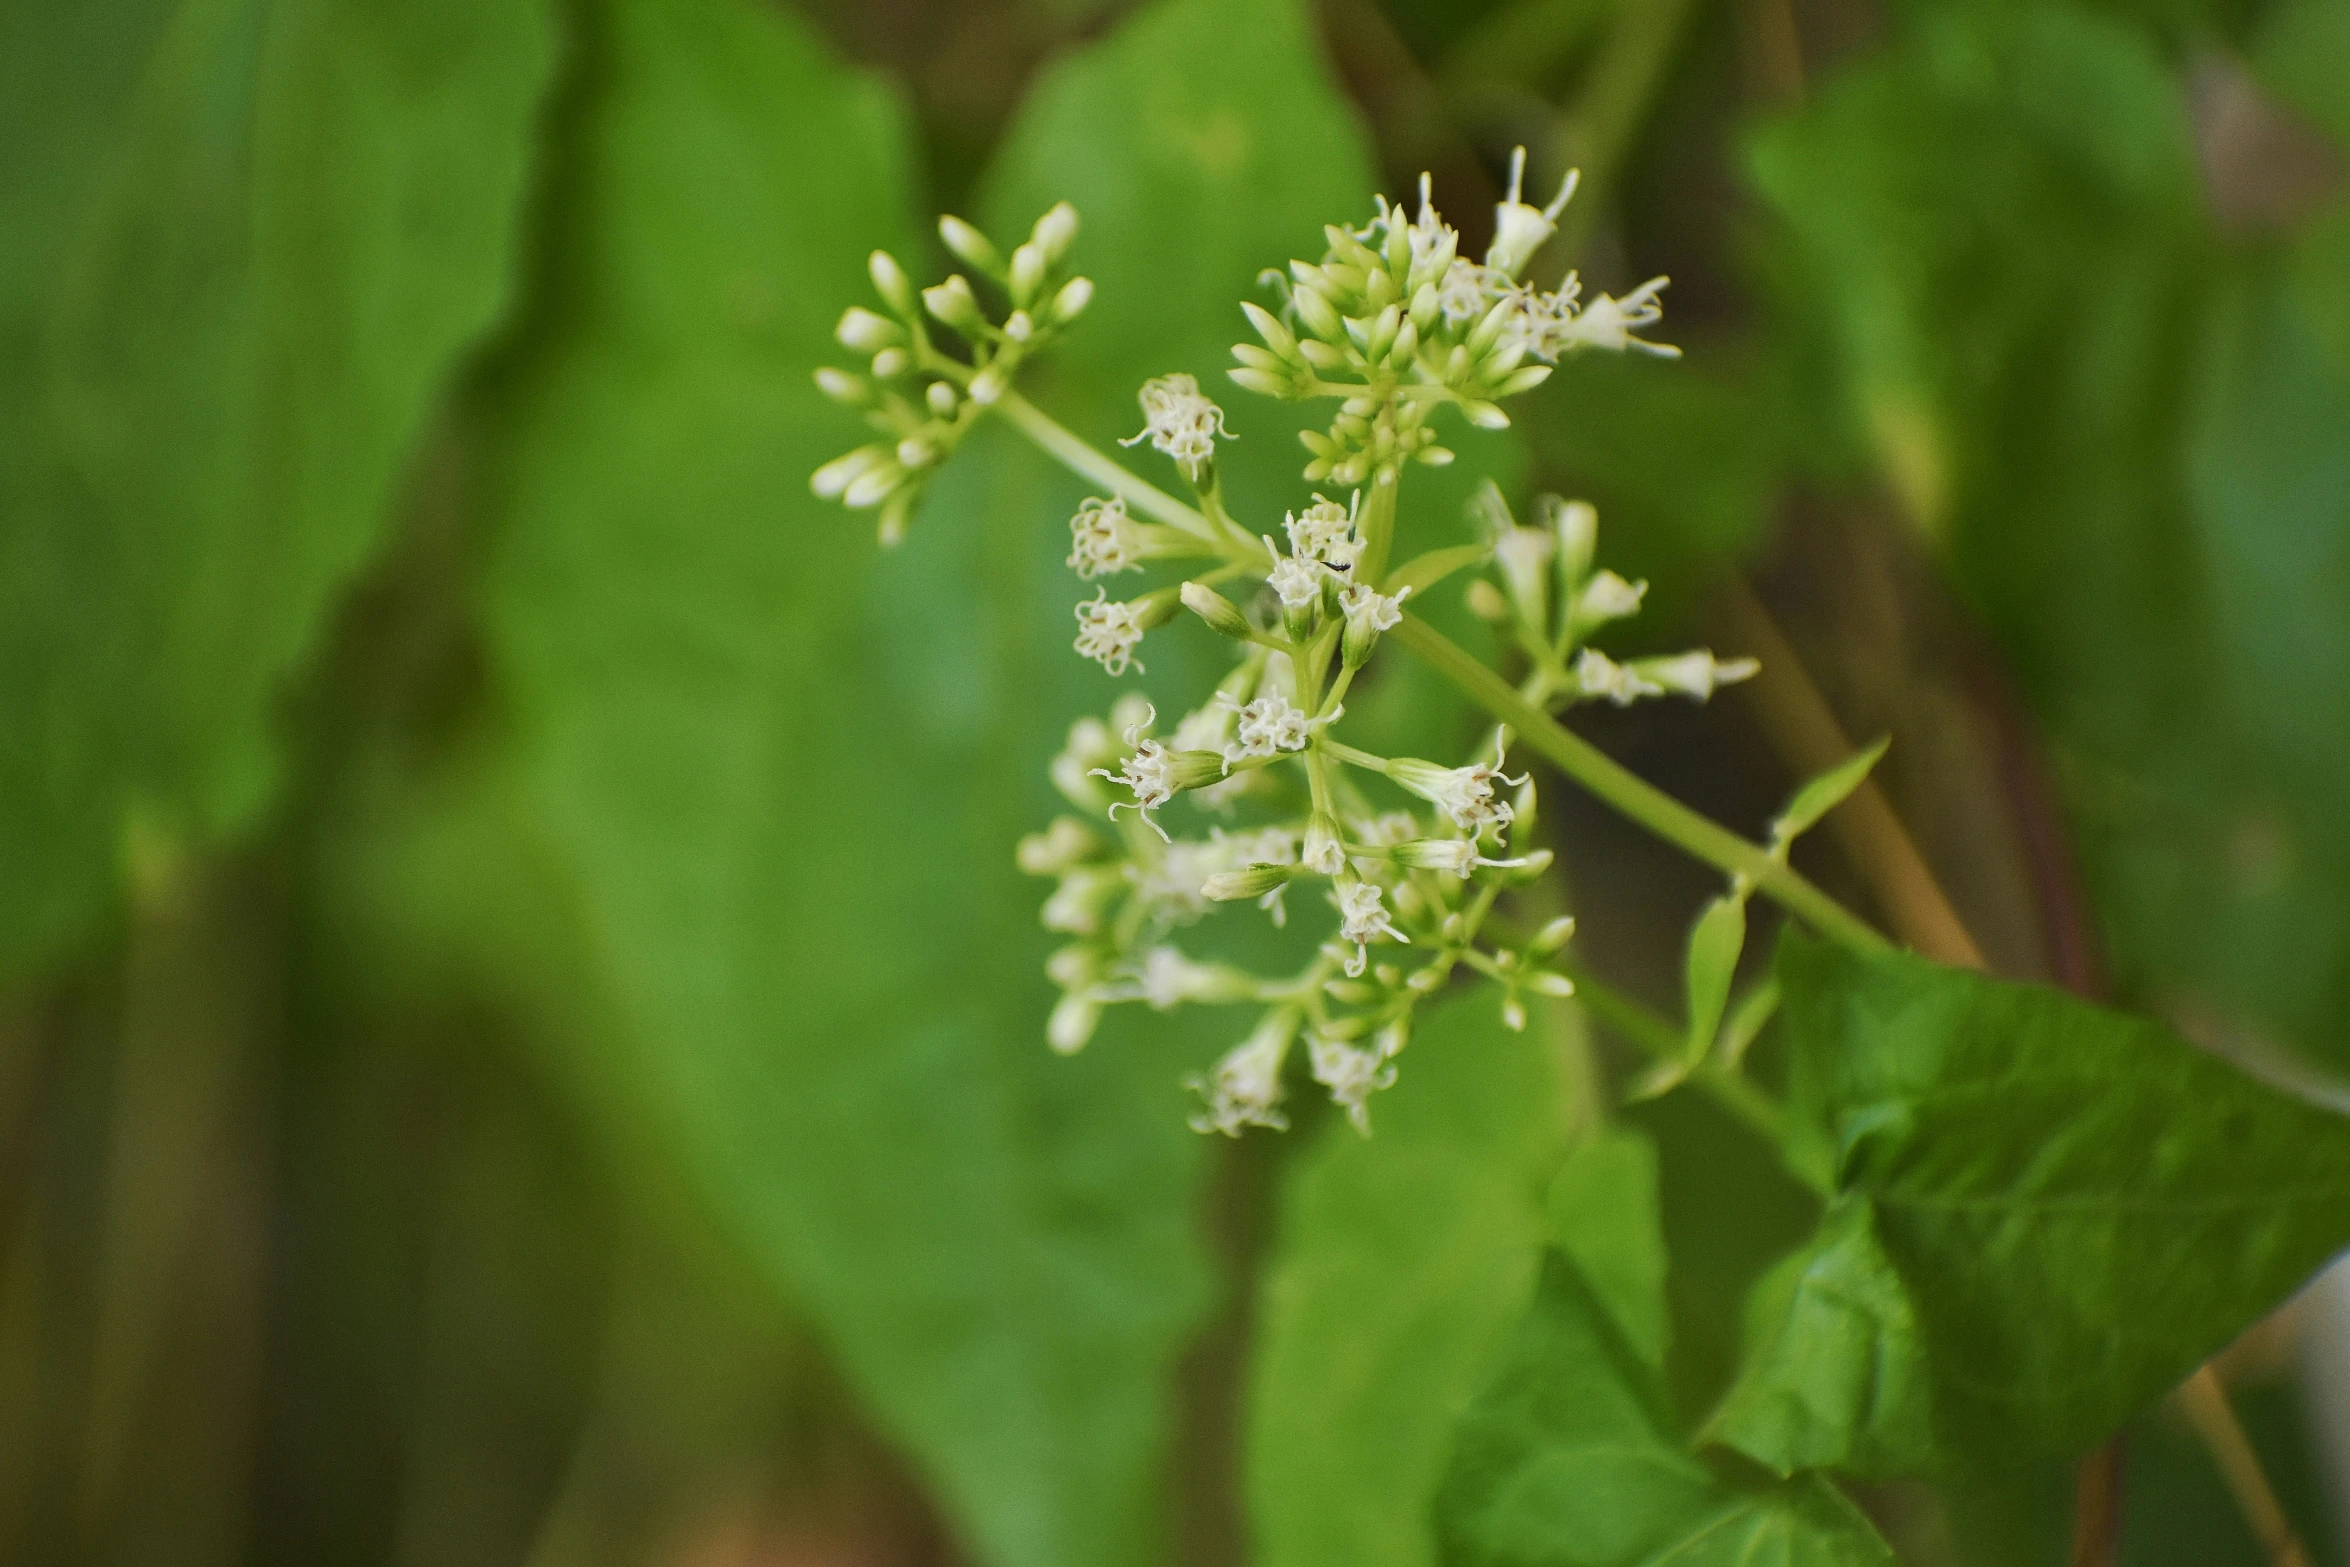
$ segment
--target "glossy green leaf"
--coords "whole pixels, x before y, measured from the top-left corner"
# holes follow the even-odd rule
[[[1488,1006],[1458,1004],[1423,1023],[1400,1062],[1400,1083],[1373,1102],[1373,1136],[1333,1125],[1285,1183],[1277,1250],[1265,1280],[1252,1369],[1247,1458],[1250,1508],[1261,1558],[1268,1564],[1423,1564],[1433,1559],[1427,1519],[1452,1425],[1488,1373],[1491,1354],[1528,1304],[1544,1237],[1543,1185],[1561,1158],[1567,1115],[1557,1074],[1535,1037],[1504,1031]],[[1632,1257],[1612,1272],[1621,1292],[1638,1293],[1640,1261]]]
[[[1772,827],[1772,838],[1779,843],[1788,843],[1817,824],[1861,786],[1887,751],[1891,738],[1884,737],[1802,785]]]
[[[1640,1341],[1661,1342],[1659,1303],[1644,1283],[1637,1292],[1646,1302],[1628,1315],[1621,1262],[1607,1262],[1597,1274],[1559,1250],[1546,1259],[1537,1298],[1511,1336],[1494,1374],[1456,1429],[1454,1452],[1437,1503],[1437,1526],[1447,1567],[1652,1567],[1765,1562],[1807,1567],[1876,1567],[1893,1559],[1865,1520],[1817,1477],[1757,1485],[1728,1479],[1690,1453],[1671,1420],[1661,1369]],[[1621,1137],[1578,1155],[1577,1195],[1568,1212],[1618,1231],[1609,1246],[1577,1245],[1581,1256],[1662,1256],[1662,1237],[1654,1228],[1653,1162],[1637,1139]],[[1649,1234],[1636,1242],[1628,1233],[1645,1223]]]
[[[1684,984],[1687,1015],[1683,1065],[1695,1065],[1711,1050],[1728,1002],[1737,964],[1744,948],[1746,932],[1746,898],[1732,892],[1709,901],[1690,931],[1684,958]]]
[[[2068,1452],[2098,1439],[2258,1319],[2350,1240],[2350,1121],[2258,1083],[2151,1022],[2098,1008],[2051,989],[2003,983],[1905,955],[1871,958],[1790,937],[1780,955],[1802,1148],[1831,1175],[1837,1197],[1815,1243],[1759,1287],[1750,1305],[1750,1358],[1714,1433],[1781,1472],[1825,1464],[1873,1474],[1996,1465],[2042,1452]]]
[[[0,974],[16,974],[75,937],[112,896],[125,846],[205,844],[248,822],[271,795],[280,763],[272,708],[379,534],[444,378],[508,298],[534,121],[554,54],[545,0],[440,0],[388,9],[351,0],[188,0],[164,27],[135,5],[11,8],[3,39],[12,103],[70,98],[74,117],[7,140],[36,151],[0,185],[0,314],[6,317],[0,400],[13,432],[0,471],[0,801],[0,849],[14,887],[0,920]]]

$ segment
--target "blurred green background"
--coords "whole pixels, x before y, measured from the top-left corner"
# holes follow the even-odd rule
[[[1127,434],[1144,376],[1220,373],[1253,279],[1431,169],[1440,206],[1479,244],[1513,144],[1544,181],[1583,168],[1563,247],[1596,289],[1667,273],[1670,363],[1580,359],[1407,501],[1407,531],[1455,537],[1475,478],[1595,499],[1608,561],[1655,584],[1644,636],[1766,654],[1765,679],[1702,713],[1603,715],[1588,731],[1645,774],[1746,831],[1853,735],[1893,734],[1886,788],[1998,968],[2117,997],[2270,1077],[2350,1099],[2350,0],[287,0],[8,0],[0,45],[0,1559],[38,1563],[1228,1564],[1429,1561],[1410,1465],[1442,1429],[1323,1367],[1313,1280],[1397,1313],[1502,1242],[1422,1202],[1516,1093],[1418,1049],[1371,1144],[1321,1122],[1231,1146],[1189,1133],[1180,1079],[1229,1044],[1214,1019],[1118,1018],[1075,1060],[1042,1049],[1047,939],[1010,849],[1054,811],[1043,765],[1069,722],[1121,689],[1067,652],[1071,481],[990,429],[948,468],[898,551],[805,490],[856,430],[809,382],[877,244],[931,271],[938,209],[1009,234],[1068,197],[1098,299],[1035,395],[1094,439]],[[1810,1226],[1809,1199],[1708,1106],[1674,1097],[1635,1112],[1662,1141],[1687,1408],[1720,1390],[1746,1282]],[[2350,1289],[2320,1287],[2227,1362],[2271,1472],[2325,1561],[2350,1503]],[[1681,933],[1711,879],[1550,781],[1547,808],[1595,969],[1669,1002]],[[2159,1409],[2128,1434],[2122,1561],[2203,1566],[2261,1559],[2201,1449]],[[1864,1497],[1909,1561],[2066,1562],[2072,1477],[2050,1469],[1963,1492]],[[1297,503],[1295,415],[1233,396],[1232,492],[1244,515]],[[1397,667],[1361,688],[1359,717],[1447,755],[1477,730],[1432,682]],[[1196,690],[1215,650],[1177,627],[1149,651],[1152,692]],[[1866,905],[1827,833],[1806,868]]]

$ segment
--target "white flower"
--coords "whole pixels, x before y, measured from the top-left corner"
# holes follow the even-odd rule
[[[1580,691],[1587,697],[1608,699],[1619,706],[1627,706],[1642,698],[1663,695],[1665,688],[1648,680],[1633,666],[1618,664],[1596,649],[1586,648],[1580,652],[1573,672]]]
[[[1633,584],[1611,570],[1603,569],[1589,578],[1578,598],[1578,616],[1588,624],[1629,617],[1638,613],[1648,585],[1645,581]]]
[[[1514,279],[1532,256],[1555,233],[1557,219],[1572,196],[1579,181],[1579,171],[1569,171],[1552,203],[1538,210],[1520,200],[1525,164],[1525,150],[1522,146],[1514,151],[1508,197],[1496,207],[1495,235],[1486,257],[1488,265]]]
[[[1092,769],[1092,774],[1127,786],[1133,797],[1132,801],[1112,803],[1108,812],[1113,818],[1120,805],[1129,805],[1166,841],[1171,841],[1149,813],[1172,797],[1177,787],[1173,753],[1156,740],[1142,734],[1155,720],[1155,708],[1145,703],[1143,713],[1123,733],[1132,753],[1124,759],[1116,775],[1103,768]]]
[[[1759,670],[1759,663],[1750,657],[1718,662],[1709,651],[1698,651],[1671,657],[1644,660],[1639,667],[1643,675],[1662,689],[1704,701],[1720,686],[1752,678]]]
[[[1561,348],[1588,346],[1620,352],[1633,347],[1661,357],[1679,357],[1678,347],[1645,341],[1632,334],[1661,319],[1662,311],[1656,297],[1670,280],[1661,276],[1644,283],[1620,300],[1602,293],[1561,327],[1558,339]]]
[[[1369,632],[1383,632],[1399,624],[1402,617],[1400,602],[1412,592],[1408,585],[1393,596],[1382,596],[1367,584],[1355,583],[1343,588],[1340,593],[1341,610],[1351,626],[1360,625]]]
[[[1525,776],[1513,777],[1499,772],[1504,750],[1497,738],[1495,763],[1450,769],[1439,768],[1425,762],[1402,758],[1390,764],[1390,776],[1409,790],[1432,802],[1455,826],[1476,837],[1488,829],[1506,828],[1515,815],[1510,803],[1493,798],[1496,780],[1522,786]]]
[[[1122,873],[1113,866],[1082,866],[1064,873],[1039,912],[1044,929],[1075,935],[1092,935],[1099,929],[1103,912],[1123,882]]]
[[[1284,1130],[1288,1123],[1276,1107],[1282,1096],[1280,1077],[1282,1064],[1297,1024],[1293,1013],[1275,1012],[1267,1016],[1243,1043],[1222,1056],[1210,1077],[1192,1076],[1185,1083],[1208,1100],[1206,1111],[1189,1119],[1194,1131],[1237,1136],[1249,1124]]]
[[[1099,661],[1107,672],[1114,676],[1123,675],[1145,631],[1140,608],[1134,603],[1106,600],[1106,590],[1097,590],[1096,598],[1074,606],[1079,628],[1073,647],[1081,656]]]
[[[1371,882],[1355,881],[1338,888],[1336,902],[1342,917],[1340,940],[1355,943],[1356,954],[1345,966],[1349,977],[1360,977],[1367,965],[1367,944],[1384,936],[1409,945],[1409,938],[1393,924],[1384,906],[1382,890]]]
[[[1355,534],[1355,508],[1359,508],[1359,490],[1348,508],[1320,497],[1302,513],[1288,515],[1284,525],[1295,557],[1320,561],[1339,571],[1351,570],[1363,546]]]
[[[1480,320],[1509,287],[1507,278],[1489,268],[1465,259],[1455,259],[1447,269],[1438,285],[1438,308],[1447,324],[1456,329],[1466,328]]]
[[[1146,422],[1144,430],[1120,443],[1129,446],[1147,438],[1155,449],[1176,460],[1194,479],[1213,455],[1215,437],[1228,436],[1220,409],[1200,392],[1195,378],[1187,374],[1175,374],[1147,381],[1138,396]]]
[[[1308,1035],[1309,1057],[1314,1078],[1330,1091],[1332,1101],[1342,1107],[1359,1133],[1370,1134],[1366,1102],[1371,1093],[1393,1086],[1398,1073],[1391,1059],[1402,1042],[1398,1030],[1382,1030],[1372,1046],[1363,1049],[1314,1033]]]
[[[1268,536],[1262,540],[1275,561],[1267,580],[1286,609],[1300,609],[1316,603],[1319,599],[1326,568],[1311,557],[1300,555],[1282,556]]]
[[[1247,703],[1236,705],[1237,731],[1234,742],[1222,748],[1227,762],[1303,750],[1309,742],[1312,730],[1336,718],[1311,719],[1279,692],[1267,691]]]
[[[1457,249],[1458,235],[1452,227],[1442,221],[1432,203],[1432,176],[1424,171],[1420,178],[1418,216],[1407,235],[1411,271],[1416,275],[1423,276],[1446,269]],[[1400,214],[1400,208],[1391,212],[1391,221]]]
[[[1073,547],[1067,563],[1083,580],[1139,567],[1143,538],[1128,514],[1123,496],[1113,496],[1108,499],[1088,498],[1071,520]]]

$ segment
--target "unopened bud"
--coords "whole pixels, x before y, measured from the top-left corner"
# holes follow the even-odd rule
[[[1295,361],[1299,348],[1295,336],[1271,313],[1252,303],[1243,302],[1242,309],[1252,327],[1269,350],[1284,361]]]
[[[1529,951],[1545,956],[1558,950],[1573,936],[1577,921],[1571,916],[1560,916],[1549,921],[1536,932],[1529,944]]]
[[[1066,254],[1079,229],[1079,214],[1070,203],[1063,201],[1057,203],[1038,219],[1033,227],[1030,240],[1048,264],[1057,262]]]
[[[1554,497],[1545,497],[1540,509],[1549,515],[1544,518],[1557,538],[1559,575],[1570,591],[1578,590],[1589,572],[1596,547],[1597,514],[1595,508],[1586,501],[1561,502]]]
[[[851,307],[845,311],[836,327],[835,337],[843,346],[860,353],[873,353],[900,343],[904,340],[904,331],[898,324],[862,307]]]
[[[1318,289],[1301,285],[1292,292],[1292,302],[1300,320],[1317,338],[1334,345],[1344,341],[1346,335],[1343,319],[1328,299]]]
[[[945,381],[937,381],[930,384],[925,393],[925,400],[933,413],[943,418],[953,414],[958,402],[956,391],[950,383]]]
[[[1494,555],[1521,623],[1540,634],[1548,627],[1548,571],[1557,545],[1550,535],[1537,529],[1510,527],[1495,540]]]
[[[1094,285],[1090,279],[1081,276],[1072,278],[1061,287],[1054,297],[1050,307],[1053,318],[1061,322],[1072,321],[1087,308],[1094,293]]]
[[[1236,871],[1217,873],[1206,878],[1201,889],[1202,895],[1212,901],[1237,901],[1258,898],[1283,886],[1300,874],[1300,867],[1275,864],[1259,864]]]
[[[825,396],[835,401],[851,406],[861,406],[870,400],[871,390],[869,384],[860,377],[832,367],[822,367],[815,372],[815,383]]]
[[[983,407],[991,405],[1001,396],[1007,385],[1006,378],[999,368],[991,366],[973,377],[968,389],[968,394],[972,402]]]
[[[877,249],[869,256],[869,272],[876,290],[885,301],[901,312],[911,312],[913,306],[911,285],[904,271],[888,252]]]
[[[1185,582],[1180,589],[1181,602],[1215,630],[1226,636],[1248,640],[1254,635],[1254,630],[1236,606],[1215,590],[1199,582]]]
[[[892,380],[902,375],[910,368],[911,361],[906,349],[894,346],[883,349],[872,358],[871,365],[872,374],[878,379]]]
[[[1102,1010],[1100,1003],[1079,995],[1065,995],[1054,1007],[1048,1020],[1047,1037],[1050,1047],[1057,1053],[1065,1055],[1076,1053],[1089,1041],[1098,1025]]]
[[[810,488],[818,498],[830,500],[841,498],[851,485],[888,459],[888,448],[875,445],[857,449],[819,467],[811,477]]]
[[[969,282],[960,274],[954,274],[942,283],[922,290],[924,308],[937,320],[959,331],[967,331],[981,324],[984,320]]]
[[[1042,252],[1032,243],[1024,243],[1015,249],[1010,261],[1009,289],[1016,306],[1025,307],[1034,301],[1047,273],[1047,262]]]
[[[983,273],[1000,278],[1004,272],[1004,263],[992,243],[974,226],[957,217],[947,215],[940,218],[938,228],[942,241],[956,257]]]
[[[1564,999],[1575,995],[1575,985],[1567,976],[1547,971],[1538,971],[1528,975],[1525,981],[1526,986],[1540,994],[1559,999]]]

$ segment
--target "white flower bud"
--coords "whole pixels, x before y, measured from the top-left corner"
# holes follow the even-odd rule
[[[1236,901],[1257,898],[1284,886],[1301,872],[1299,867],[1279,864],[1255,864],[1239,870],[1215,873],[1206,878],[1201,887],[1202,896],[1212,901]]]
[[[851,509],[866,509],[878,505],[890,495],[905,477],[905,470],[893,458],[869,469],[850,482],[841,498],[844,504]]]
[[[1317,811],[1311,815],[1303,842],[1301,862],[1306,869],[1320,876],[1335,877],[1346,868],[1346,858],[1336,823],[1327,813]]]
[[[905,335],[901,325],[860,306],[853,306],[845,311],[836,327],[835,337],[843,346],[855,352],[870,353],[902,343]]]
[[[828,500],[839,499],[861,477],[889,460],[888,448],[878,445],[871,445],[854,450],[819,467],[811,476],[810,485],[812,492],[819,498]]]
[[[1250,1124],[1283,1130],[1289,1124],[1276,1107],[1282,1096],[1280,1079],[1283,1060],[1298,1026],[1295,1012],[1283,1009],[1268,1013],[1246,1040],[1219,1060],[1211,1077],[1190,1077],[1185,1083],[1207,1101],[1206,1109],[1189,1121],[1195,1132],[1237,1136]]]
[[[833,367],[821,367],[814,374],[815,383],[823,394],[831,400],[850,406],[864,406],[871,398],[871,387],[862,378]]]
[[[1594,507],[1586,501],[1561,502],[1557,497],[1545,496],[1538,504],[1538,519],[1547,523],[1558,539],[1559,574],[1570,592],[1579,587],[1589,570],[1596,546],[1597,513]]]
[[[1007,387],[1007,380],[1000,367],[992,365],[974,376],[968,388],[968,394],[972,402],[985,408],[995,403]]]
[[[1029,243],[1037,249],[1048,264],[1058,262],[1066,253],[1079,230],[1079,219],[1076,209],[1067,201],[1057,203],[1039,218],[1033,227]]]
[[[1024,243],[1016,248],[1010,260],[1008,287],[1015,305],[1023,308],[1034,302],[1046,276],[1047,263],[1041,251],[1032,243]]]
[[[1185,582],[1180,590],[1183,604],[1222,635],[1246,640],[1254,636],[1254,631],[1237,607],[1212,588],[1197,582]]]
[[[954,274],[943,282],[922,290],[923,306],[934,318],[958,331],[968,333],[984,324],[984,318],[968,280],[960,274]]]
[[[1050,305],[1051,317],[1060,322],[1069,322],[1082,314],[1089,304],[1094,294],[1094,285],[1090,279],[1081,276],[1072,278],[1057,291]]]
[[[888,252],[877,249],[869,256],[869,274],[878,294],[896,310],[910,313],[913,307],[911,285],[904,271]]]
[[[895,346],[886,348],[875,354],[871,362],[872,373],[877,379],[892,380],[902,375],[910,368],[911,358],[905,349]]]
[[[1078,994],[1066,995],[1055,1005],[1048,1020],[1047,1035],[1048,1044],[1056,1053],[1067,1055],[1076,1053],[1089,1041],[1098,1025],[1102,1010],[1101,1004]]]
[[[990,276],[1001,277],[1004,271],[1004,263],[992,243],[974,226],[957,217],[946,215],[939,219],[938,229],[943,242],[951,253],[975,269]]]
[[[1646,582],[1632,583],[1611,570],[1603,569],[1591,576],[1576,600],[1576,620],[1583,625],[1594,625],[1637,614],[1648,586]]]
[[[1522,146],[1513,153],[1509,190],[1505,201],[1496,207],[1495,236],[1486,256],[1486,265],[1514,279],[1534,254],[1556,232],[1556,222],[1579,182],[1579,171],[1569,171],[1555,200],[1540,211],[1520,201],[1526,151]]]
[[[945,381],[934,381],[925,390],[925,400],[932,412],[941,418],[952,417],[958,402],[958,396],[952,384]]]
[[[1494,555],[1518,617],[1528,627],[1541,634],[1548,627],[1548,576],[1556,541],[1542,530],[1512,526],[1504,531],[1494,542]]]

